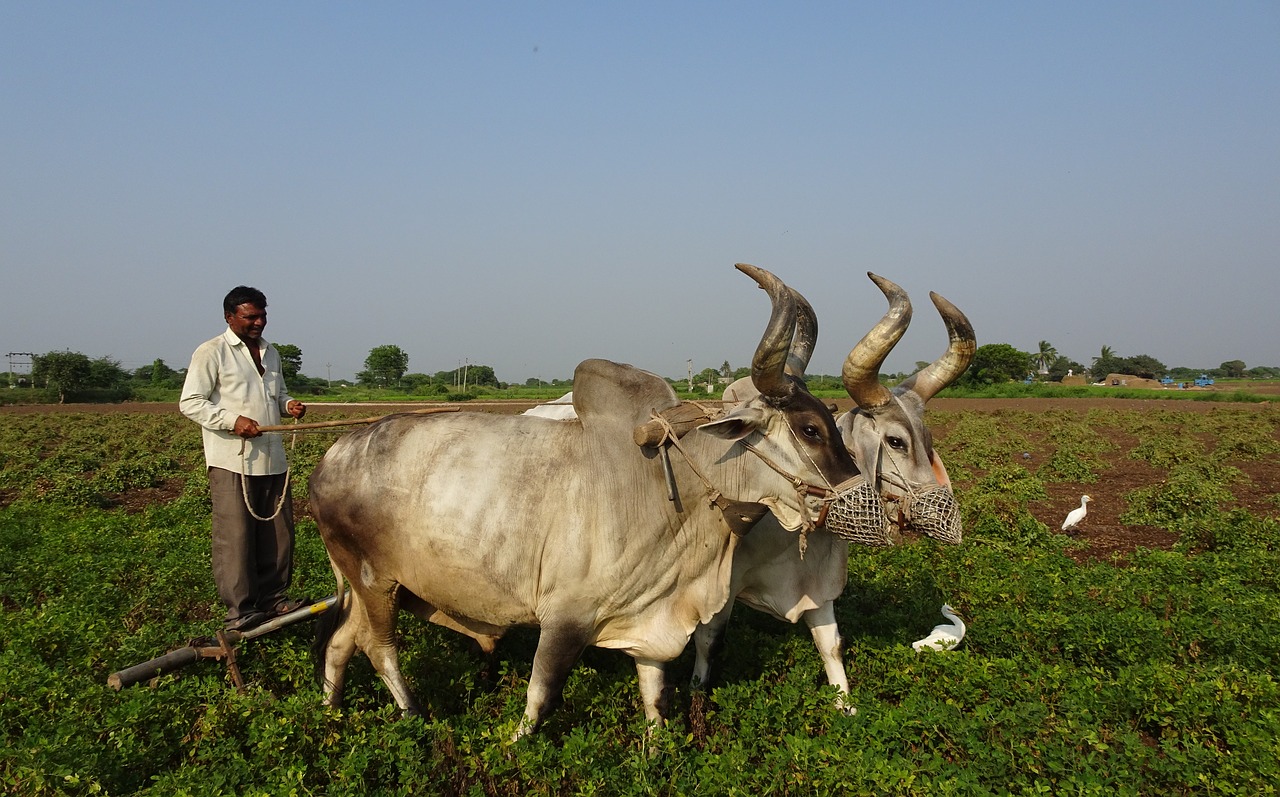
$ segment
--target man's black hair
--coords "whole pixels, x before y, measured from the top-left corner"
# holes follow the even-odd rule
[[[255,288],[241,285],[234,288],[225,296],[223,303],[224,313],[229,316],[236,313],[238,307],[243,304],[249,304],[264,310],[267,306],[266,297],[261,291]]]

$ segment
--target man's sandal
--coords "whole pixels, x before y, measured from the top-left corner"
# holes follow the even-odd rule
[[[269,614],[272,618],[281,616],[292,612],[309,605],[312,603],[311,599],[305,598],[286,598],[279,601],[270,609]]]

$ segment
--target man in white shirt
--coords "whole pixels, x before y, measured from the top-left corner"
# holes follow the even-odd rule
[[[212,501],[212,565],[219,596],[227,608],[226,628],[244,631],[308,603],[286,596],[291,580],[294,539],[292,504],[288,489],[288,465],[281,435],[261,433],[260,426],[278,425],[283,412],[297,419],[305,415],[306,405],[287,396],[278,351],[262,338],[267,304],[262,291],[240,285],[227,294],[223,303],[227,331],[197,347],[188,369],[179,404],[180,412],[201,426]]]

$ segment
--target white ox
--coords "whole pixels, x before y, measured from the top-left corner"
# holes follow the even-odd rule
[[[829,410],[785,373],[784,362],[796,327],[795,301],[791,290],[764,270],[738,265],[769,293],[774,312],[753,360],[753,377],[760,394],[723,418],[687,432],[670,464],[677,500],[668,500],[668,484],[657,449],[636,446],[631,432],[652,415],[679,403],[667,382],[652,374],[605,360],[585,360],[574,373],[578,423],[554,423],[538,418],[469,413],[427,416],[396,415],[345,436],[335,443],[312,473],[309,500],[342,593],[344,580],[351,588],[344,606],[321,617],[318,639],[326,703],[340,704],[346,667],[356,648],[363,649],[403,712],[418,712],[417,703],[399,669],[395,625],[399,608],[467,635],[489,652],[506,629],[517,625],[541,628],[525,705],[515,736],[531,732],[555,705],[573,663],[587,645],[623,650],[635,659],[646,717],[657,722],[665,710],[663,665],[681,653],[697,625],[709,621],[729,600],[730,567],[738,537],[731,531],[730,517],[745,504],[764,505],[784,529],[812,528],[824,502],[859,479]]]
[[[867,273],[889,301],[889,310],[848,355],[843,370],[845,388],[858,405],[835,422],[863,477],[874,483],[900,524],[955,543],[961,542],[959,522],[943,528],[918,508],[933,495],[935,504],[954,506],[945,464],[933,449],[933,438],[924,422],[925,403],[969,368],[977,344],[968,318],[950,302],[935,293],[929,294],[947,328],[949,343],[941,358],[889,391],[879,383],[880,366],[911,323],[911,303],[905,291],[885,278]],[[766,515],[735,548],[729,590],[739,602],[789,623],[806,622],[822,660],[828,682],[840,692],[842,706],[849,689],[835,616],[835,601],[844,591],[849,572],[849,542],[821,526],[807,536],[802,554],[795,535]],[[710,682],[711,658],[734,608],[733,600],[694,633],[695,654],[693,685],[704,686]],[[802,377],[817,342],[818,322],[808,301],[796,293],[798,312],[796,335],[785,366],[792,375]],[[733,407],[759,394],[749,379],[740,379],[724,389],[724,407]]]
[[[540,404],[525,411],[522,415],[540,417],[555,420],[572,420],[578,418],[573,406],[573,391],[570,391],[562,396],[552,401]]]
[[[966,370],[977,346],[972,326],[962,312],[941,296],[930,294],[948,330],[949,348],[940,358],[890,391],[879,382],[879,368],[908,326],[913,312],[907,295],[896,283],[868,273],[890,302],[889,311],[858,344],[846,360],[842,374],[845,387],[858,406],[837,418],[837,425],[864,478],[874,483],[900,524],[953,543],[960,542],[959,517],[943,462],[933,449],[931,435],[923,419],[926,402]],[[752,529],[734,551],[730,591],[738,601],[789,623],[805,620],[821,657],[828,682],[839,690],[841,705],[851,712],[856,709],[846,701],[849,687],[833,605],[847,583],[849,542],[822,526],[808,534],[803,555],[793,534],[765,516]],[[718,646],[734,604],[731,600],[715,617],[695,630],[694,686],[708,684],[713,650]],[[817,332],[816,318],[805,319],[806,302],[801,299],[801,324],[787,369],[801,375],[808,363]],[[726,404],[750,399],[755,389],[740,380],[726,389]],[[929,516],[928,505],[951,515],[944,519]]]

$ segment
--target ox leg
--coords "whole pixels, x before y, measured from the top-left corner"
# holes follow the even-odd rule
[[[697,626],[693,635],[695,650],[695,662],[690,684],[692,689],[704,689],[711,684],[711,670],[713,658],[717,655],[722,643],[725,629],[730,619],[734,603],[732,599],[705,624]]]
[[[843,660],[841,639],[834,615],[833,601],[828,601],[818,608],[807,611],[802,615],[809,628],[816,647],[822,660],[828,683],[836,687],[840,694],[837,699],[837,707],[849,714],[856,714],[856,708],[851,703],[849,697],[849,686]]]
[[[666,685],[664,662],[636,658],[636,665],[641,695],[647,720],[655,726],[664,722],[669,709],[671,694]]]
[[[396,597],[398,585],[374,592],[364,604],[367,620],[362,647],[380,677],[392,693],[393,698],[405,716],[419,716],[422,712],[400,669],[398,651],[396,643],[396,623],[398,612],[398,603]]]
[[[561,701],[563,687],[572,668],[587,645],[588,634],[582,629],[559,626],[543,626],[533,661],[533,668],[527,693],[526,711],[513,736],[513,742],[532,732]]]
[[[349,662],[357,647],[358,625],[364,621],[364,614],[357,597],[352,592],[347,599],[345,606],[340,606],[335,610],[341,612],[340,618],[336,621],[337,625],[324,648],[323,669],[323,704],[332,707],[339,707],[342,703],[346,672]],[[320,624],[326,623],[326,618],[322,618]]]

